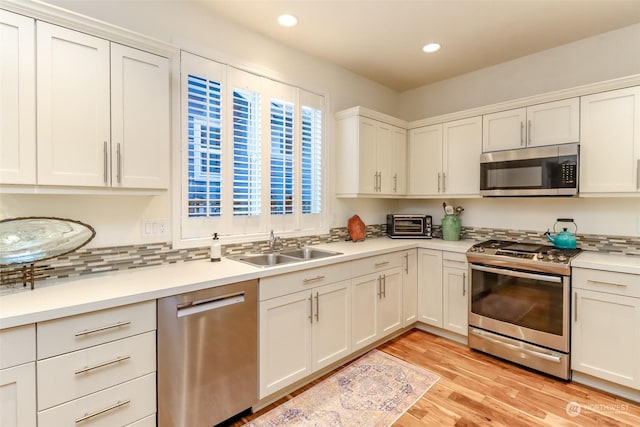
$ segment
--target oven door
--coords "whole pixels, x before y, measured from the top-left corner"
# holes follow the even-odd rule
[[[568,276],[537,273],[476,264],[470,264],[471,287],[470,302],[469,325],[548,348],[569,354],[570,281]]]

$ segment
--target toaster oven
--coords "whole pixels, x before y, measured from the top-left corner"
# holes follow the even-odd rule
[[[387,214],[387,235],[391,238],[426,238],[428,239],[432,237],[432,217],[428,215],[410,214]]]

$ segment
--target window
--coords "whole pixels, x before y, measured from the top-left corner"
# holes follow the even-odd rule
[[[324,227],[323,130],[324,97],[197,56],[183,52],[181,58],[182,140],[181,155],[182,175],[181,210],[181,239],[208,239],[215,231],[223,236],[246,236],[266,234],[272,229],[279,233],[307,230],[320,230]]]

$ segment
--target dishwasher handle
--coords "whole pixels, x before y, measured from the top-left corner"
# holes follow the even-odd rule
[[[177,316],[178,318],[216,309],[245,302],[245,293],[243,292],[237,294],[221,296],[203,300],[199,300],[181,304],[177,308]]]

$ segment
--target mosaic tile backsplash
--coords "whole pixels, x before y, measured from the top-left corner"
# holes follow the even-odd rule
[[[35,264],[33,272],[37,288],[39,283],[89,274],[206,259],[209,257],[209,247],[185,249],[172,249],[170,242],[112,247],[81,249],[73,253],[50,260]],[[629,237],[577,234],[578,246],[583,250],[626,255],[640,256],[640,237]],[[494,239],[510,240],[522,242],[549,244],[542,232],[516,230],[463,227],[461,238],[479,241]],[[349,234],[346,227],[331,229],[328,234],[286,239],[281,239],[284,248],[294,248],[299,243],[306,246],[349,240]],[[31,274],[28,268],[0,268],[0,295],[20,291],[28,288],[24,283],[26,274]],[[247,252],[268,251],[268,240],[247,243],[226,245],[222,249],[223,256]],[[366,226],[366,238],[386,237],[386,224]],[[433,232],[436,238],[441,236],[440,226],[435,226]]]

